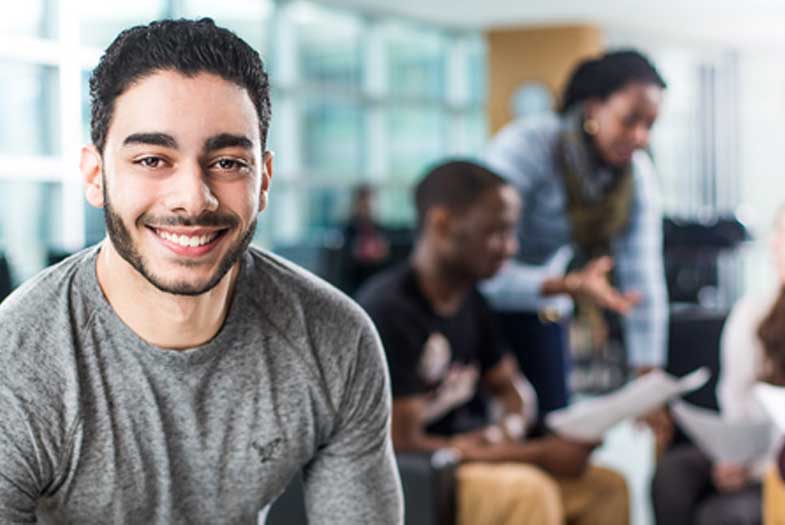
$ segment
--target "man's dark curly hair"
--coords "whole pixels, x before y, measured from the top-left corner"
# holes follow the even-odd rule
[[[470,160],[455,159],[443,162],[431,167],[414,189],[415,204],[417,213],[417,225],[420,230],[424,227],[426,217],[429,211],[438,206],[442,206],[455,213],[461,213],[472,207],[484,192],[490,189],[506,185],[506,181],[487,167]]]
[[[105,52],[90,79],[91,115],[91,139],[99,151],[103,152],[116,98],[125,92],[131,84],[158,71],[174,71],[190,77],[203,72],[211,73],[245,88],[256,109],[259,120],[262,149],[265,148],[271,115],[268,77],[259,54],[245,42],[229,30],[219,27],[208,17],[198,20],[165,20],[152,22],[148,25],[132,27],[120,33]]]

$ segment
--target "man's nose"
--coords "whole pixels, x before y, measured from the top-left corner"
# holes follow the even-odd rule
[[[167,201],[167,206],[170,211],[177,212],[193,217],[198,216],[204,212],[217,210],[219,203],[210,186],[208,177],[201,165],[197,162],[190,162],[180,166],[172,178]]]
[[[512,235],[508,240],[506,244],[506,252],[509,258],[513,256],[518,252],[519,247],[519,243],[517,235]]]
[[[636,149],[644,148],[648,146],[650,130],[646,125],[640,124],[635,127],[634,133],[634,137]]]

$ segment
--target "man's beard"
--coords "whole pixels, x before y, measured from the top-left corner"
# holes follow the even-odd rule
[[[245,252],[253,239],[257,223],[256,217],[252,222],[243,236],[234,243],[220,262],[216,271],[206,284],[199,286],[183,281],[168,283],[150,271],[121,218],[112,208],[104,180],[103,190],[104,196],[104,218],[107,232],[116,252],[150,283],[162,292],[178,295],[195,296],[203,294],[214,288]],[[154,224],[160,226],[201,226],[229,228],[230,230],[238,225],[239,221],[232,215],[211,212],[202,214],[195,218],[175,216],[152,220],[151,216],[143,215],[136,222],[140,224]],[[179,263],[185,266],[194,266],[198,264],[186,261]]]

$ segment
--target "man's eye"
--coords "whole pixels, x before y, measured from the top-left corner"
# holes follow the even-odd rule
[[[145,157],[135,162],[143,167],[152,168],[156,168],[161,166],[162,160],[158,157]]]
[[[247,168],[247,164],[241,161],[234,159],[218,159],[213,165],[221,170],[232,171],[239,171]]]

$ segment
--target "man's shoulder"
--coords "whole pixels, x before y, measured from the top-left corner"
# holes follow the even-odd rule
[[[255,302],[253,306],[255,310],[278,326],[287,325],[289,330],[305,330],[320,329],[336,337],[343,333],[347,335],[359,329],[364,329],[371,324],[364,311],[350,298],[335,287],[316,275],[292,262],[263,249],[252,247],[248,253],[250,266],[249,275],[242,285],[252,287],[252,293],[245,295]]]
[[[247,302],[241,306],[248,309],[246,321],[251,322],[255,329],[263,331],[269,343],[277,348],[275,359],[296,364],[298,370],[309,369],[308,377],[320,376],[328,389],[328,395],[338,402],[353,370],[362,369],[361,374],[372,374],[386,370],[381,343],[372,321],[359,305],[343,293],[317,276],[293,263],[267,251],[252,247],[246,261],[252,267],[242,284],[252,289],[242,291]]]
[[[83,273],[94,260],[92,251],[88,250],[77,254],[52,267],[45,269],[15,290],[0,306],[0,383],[9,387],[5,395],[21,396],[29,405],[24,410],[33,410],[36,416],[45,421],[58,421],[67,398],[66,392],[73,383],[74,362],[72,353],[83,326],[88,320],[92,308],[79,288],[82,284]],[[7,409],[9,405],[3,404],[2,409]]]

